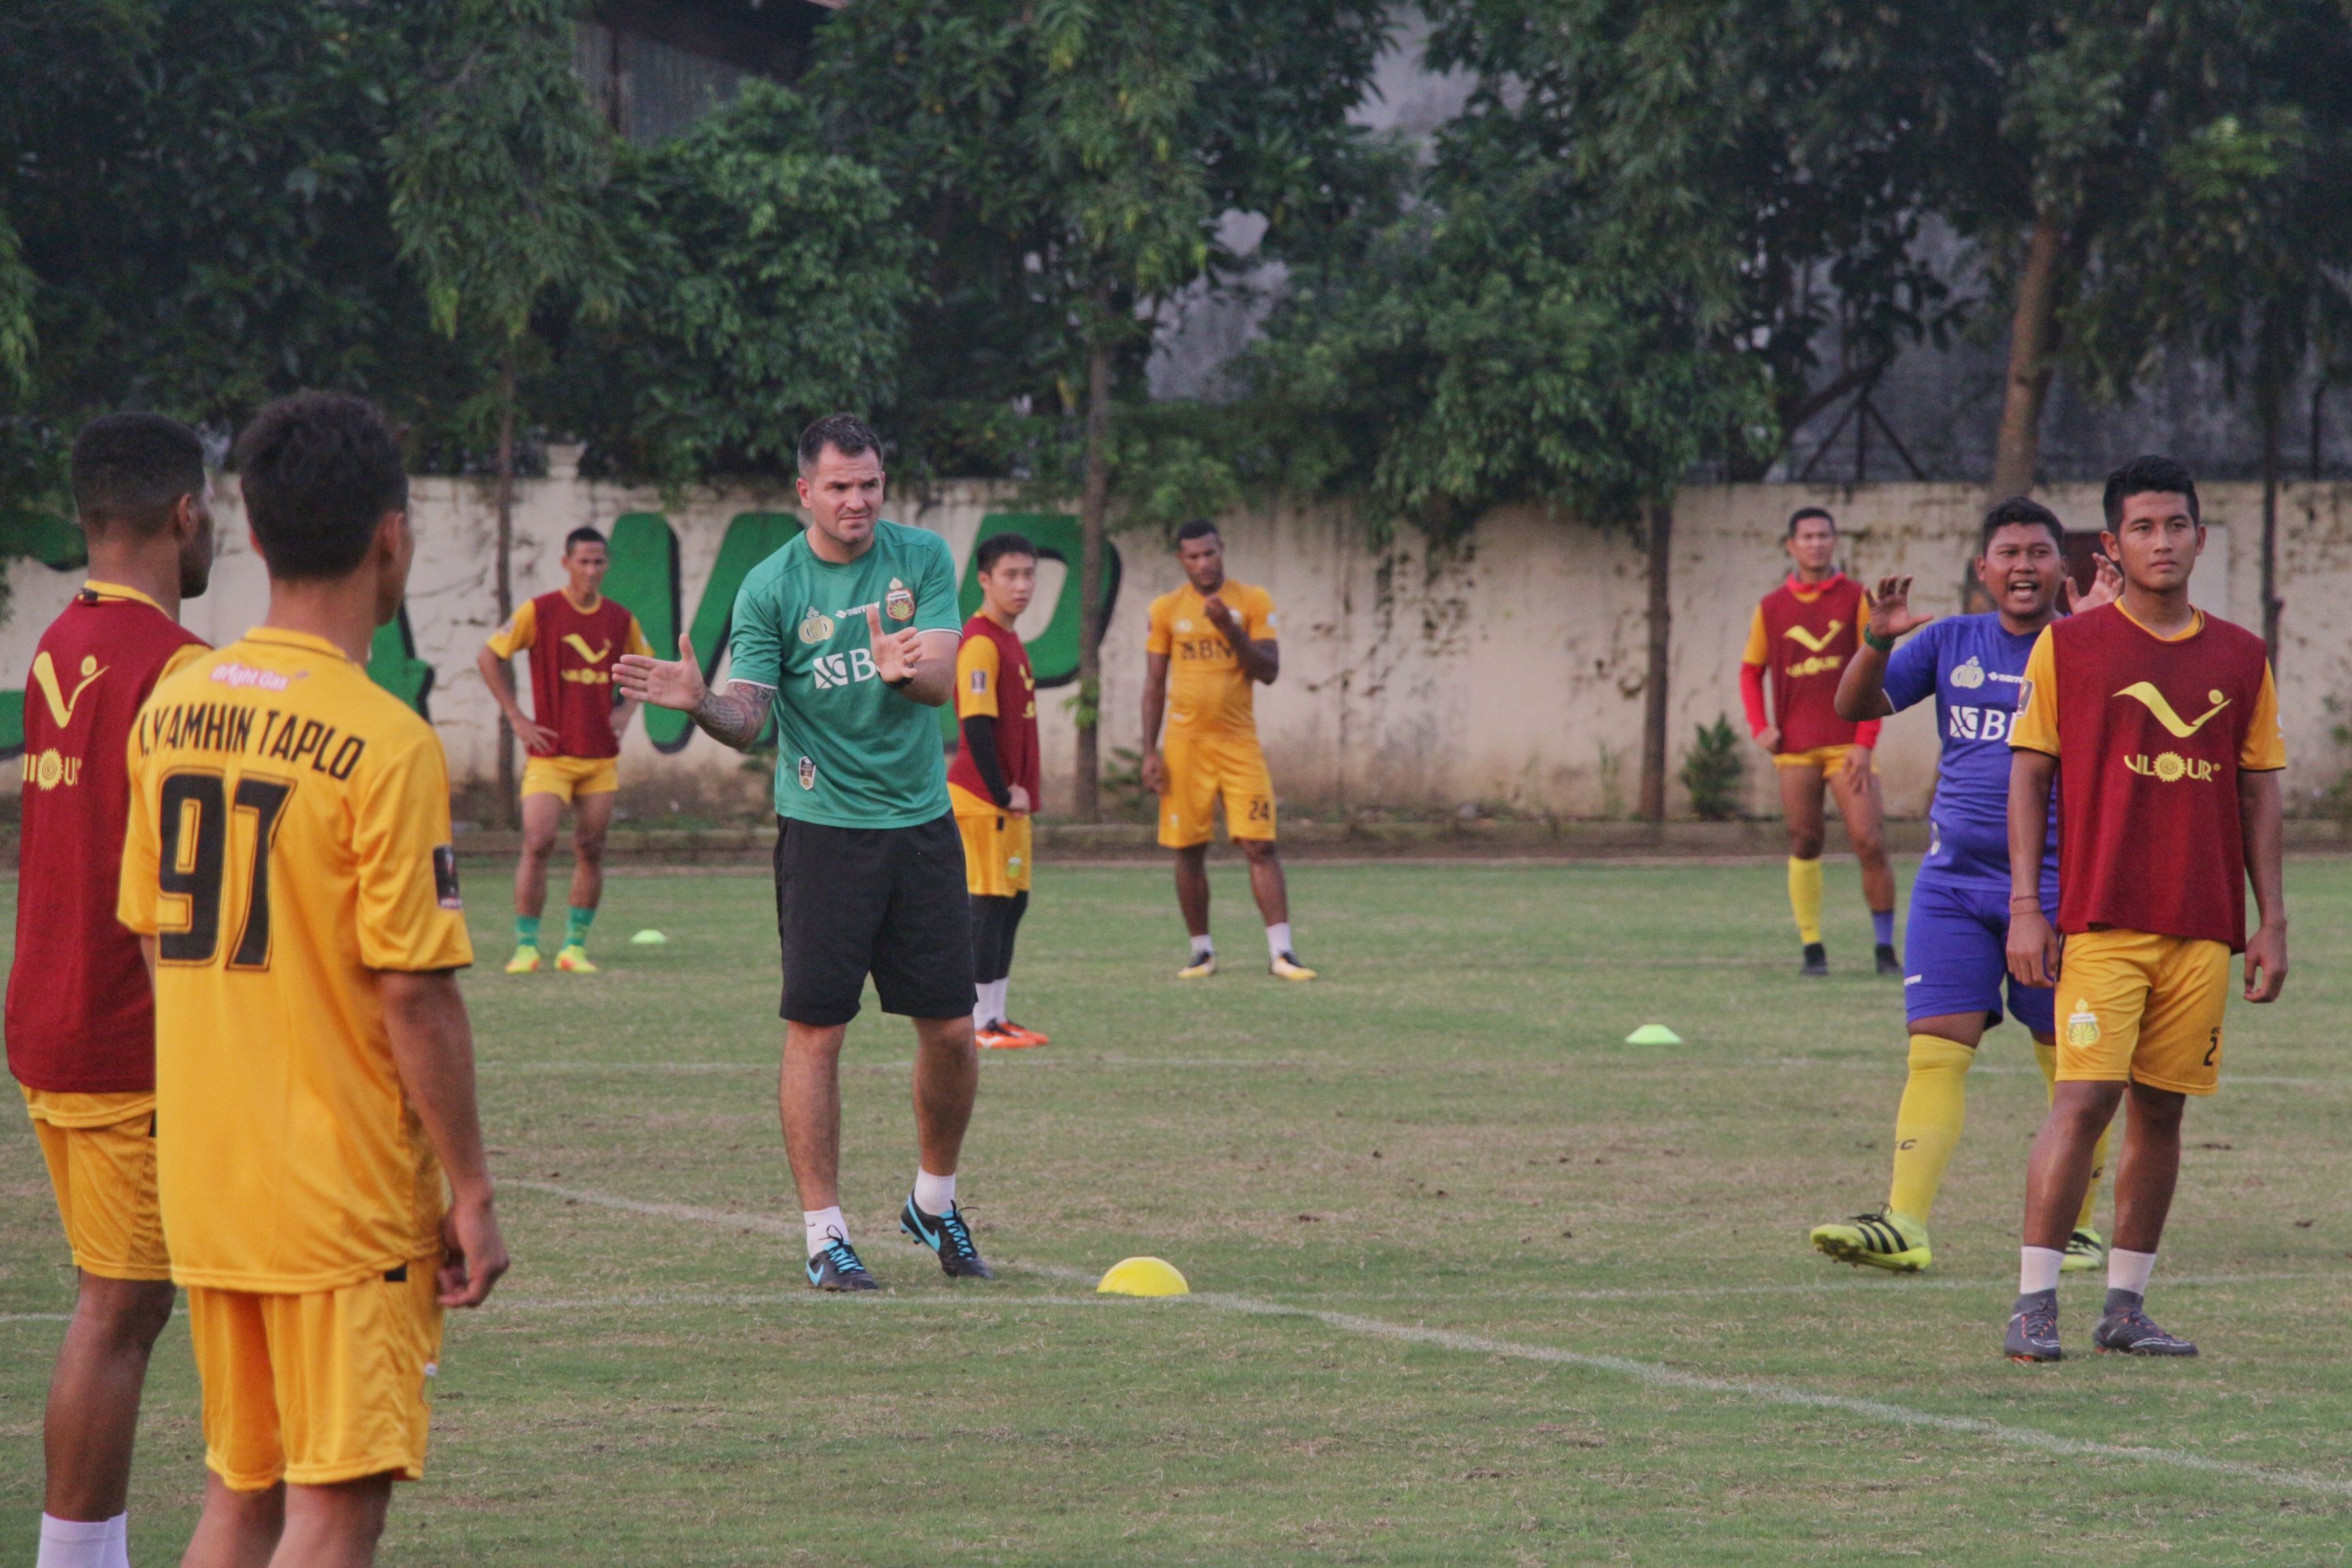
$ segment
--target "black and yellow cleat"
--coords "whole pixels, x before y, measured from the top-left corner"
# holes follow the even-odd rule
[[[2107,1258],[2107,1245],[2102,1236],[2093,1227],[2083,1226],[2073,1230],[2064,1250],[2061,1272],[2083,1272],[2104,1267]]]
[[[1810,1238],[1813,1248],[1838,1261],[1898,1272],[1916,1272],[1927,1269],[1932,1264],[1932,1253],[1926,1226],[1883,1210],[1855,1216],[1847,1221],[1819,1226],[1811,1230]]]

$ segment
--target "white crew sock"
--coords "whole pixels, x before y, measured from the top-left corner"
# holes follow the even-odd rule
[[[837,1205],[822,1210],[803,1212],[804,1237],[807,1257],[815,1258],[834,1238],[846,1240],[848,1235],[843,1212]]]
[[[1005,994],[1008,983],[1001,978],[988,983],[982,988],[989,1023],[1001,1024],[1006,1020]]]
[[[936,1175],[919,1167],[913,1191],[915,1205],[925,1214],[944,1216],[953,1210],[955,1200],[956,1175]]]
[[[83,1521],[61,1520],[43,1513],[36,1568],[108,1568],[108,1547],[118,1541],[127,1521],[127,1515],[119,1515],[108,1521]]]
[[[2108,1256],[2108,1289],[2124,1290],[2144,1297],[2157,1256],[2154,1252],[2137,1252],[2111,1247]]]
[[[995,1010],[995,1021],[1002,1023],[1009,1020],[1009,975],[992,983],[992,995]]]
[[[994,1021],[991,1009],[991,984],[986,982],[975,982],[975,1000],[971,1014],[972,1022],[975,1031],[983,1028]]]
[[[128,1535],[127,1512],[114,1517],[106,1522],[110,1532],[105,1548],[104,1568],[131,1568],[127,1546]]]
[[[2021,1247],[2020,1294],[2024,1295],[2053,1290],[2058,1287],[2064,1258],[2063,1250],[2029,1246]]]
[[[1284,921],[1268,925],[1265,930],[1269,949],[1270,958],[1279,958],[1293,952],[1290,922]]]
[[[1191,947],[1193,961],[1197,963],[1214,952],[1213,939],[1207,933],[1191,937]]]

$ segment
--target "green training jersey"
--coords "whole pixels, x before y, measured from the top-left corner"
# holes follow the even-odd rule
[[[773,688],[778,753],[774,795],[779,816],[828,826],[869,828],[900,827],[931,821],[950,811],[938,714],[878,679],[866,615],[867,605],[878,607],[886,634],[908,629],[957,631],[961,625],[953,560],[943,538],[922,530],[877,520],[872,544],[856,562],[836,565],[815,555],[805,531],[751,571],[734,602],[730,645],[731,679]]]

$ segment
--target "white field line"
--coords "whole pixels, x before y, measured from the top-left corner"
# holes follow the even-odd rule
[[[1383,1067],[1303,1058],[1161,1058],[1094,1054],[1051,1057],[1025,1054],[1017,1058],[987,1057],[1028,1069],[1046,1068],[1107,1068],[1139,1070],[1248,1069],[1328,1070],[1360,1076],[1367,1072],[1507,1073],[1559,1069],[1562,1064],[1433,1060],[1425,1064]],[[587,1059],[478,1064],[483,1075],[697,1074],[776,1073],[775,1061],[722,1062],[604,1061]],[[2271,1087],[2306,1089],[2352,1089],[2351,1080],[2225,1073],[2222,1087]],[[1874,1070],[1879,1063],[1815,1058],[1755,1058],[1749,1065],[1779,1068],[1816,1068],[1843,1071]],[[911,1070],[912,1058],[843,1063],[844,1070],[895,1073]],[[1982,1062],[1972,1069],[1975,1074],[2040,1077],[2037,1068]],[[1717,1064],[1736,1068],[1743,1063]]]
[[[1515,1342],[1455,1331],[1214,1292],[1198,1292],[1181,1300],[1252,1316],[1304,1318],[1348,1333],[1471,1353],[1610,1373],[1653,1386],[1732,1396],[1775,1405],[1835,1411],[1877,1424],[1982,1438],[1999,1446],[2066,1456],[2110,1458],[2257,1482],[2325,1495],[2352,1498],[2352,1480],[2214,1458],[2190,1451],[2094,1442],[1997,1421],[1937,1414],[1884,1402],[1822,1393],[1774,1383],[1719,1377],[1621,1356]],[[770,1215],[742,1215],[688,1205],[650,1202],[526,1180],[509,1184],[632,1214],[798,1236],[800,1227]],[[1090,1282],[1095,1276],[1063,1265],[1023,1264],[1023,1271],[1072,1282]]]

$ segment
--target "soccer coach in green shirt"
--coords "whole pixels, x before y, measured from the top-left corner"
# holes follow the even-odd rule
[[[839,1051],[870,973],[885,1011],[911,1017],[919,1042],[913,1086],[920,1164],[900,1227],[935,1253],[947,1275],[991,1279],[954,1200],[955,1173],[978,1083],[969,902],[960,837],[952,818],[935,709],[950,700],[961,627],[953,559],[940,536],[880,519],[886,482],[879,437],[857,417],[835,414],[814,423],[799,439],[797,489],[809,526],[749,574],[732,607],[728,686],[713,692],[685,635],[676,661],[625,655],[615,679],[629,698],[689,713],[702,731],[738,751],[752,746],[772,711],[777,741],[775,878],[786,1026],[779,1100],[787,1155],[803,1209],[810,1286],[829,1291],[877,1289],[852,1246],[839,1204]]]

